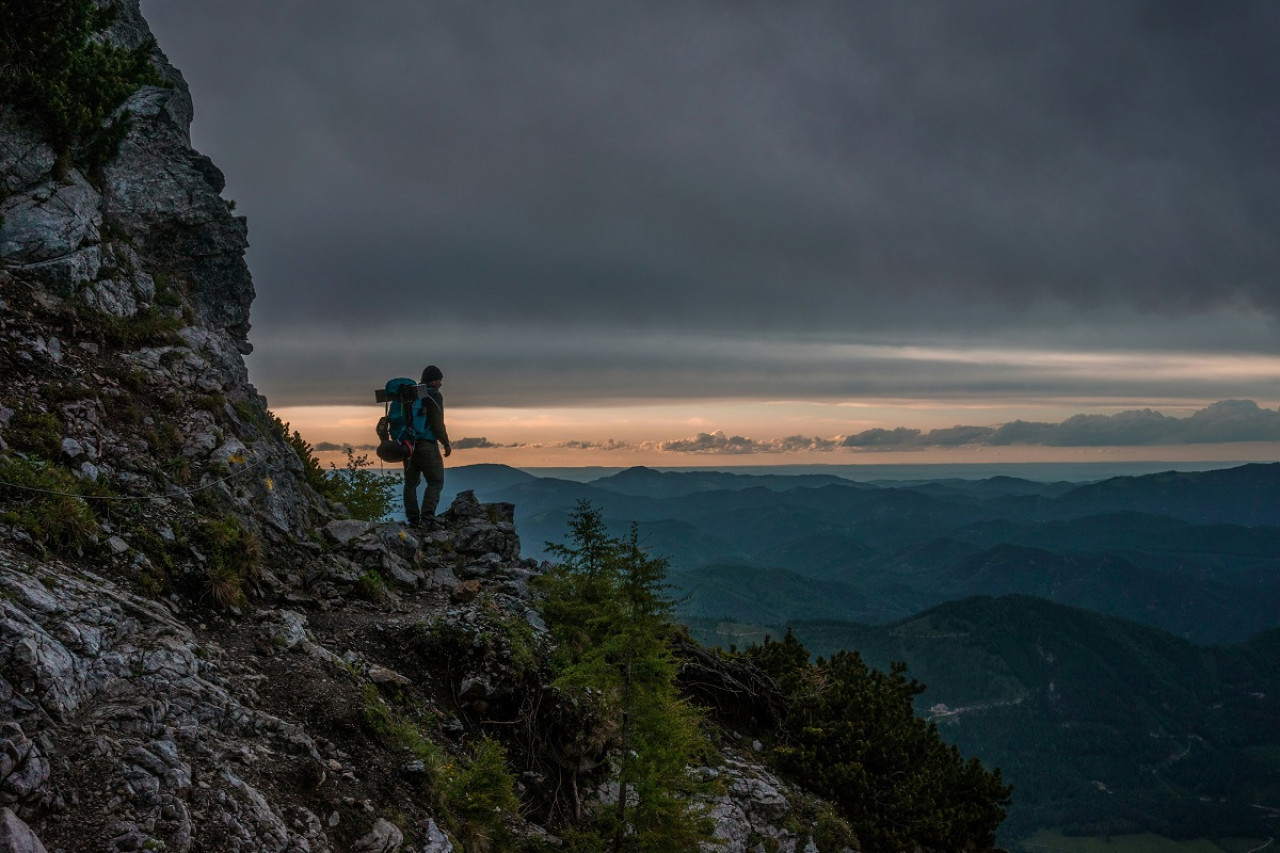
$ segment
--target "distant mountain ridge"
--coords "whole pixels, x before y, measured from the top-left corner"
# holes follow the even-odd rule
[[[959,596],[1028,593],[1137,620],[1203,642],[1233,642],[1280,623],[1280,527],[1264,523],[1280,514],[1280,462],[1201,472],[1169,472],[1083,484],[1039,483],[1006,476],[974,481],[855,483],[830,476],[804,475],[788,488],[788,477],[718,472],[662,472],[637,467],[589,482],[529,477],[517,471],[451,469],[449,481],[466,483],[485,499],[516,503],[517,523],[530,549],[560,536],[569,512],[579,499],[593,502],[621,533],[634,520],[647,547],[671,558],[675,581],[685,591],[690,612],[708,613],[720,606],[724,619],[741,619],[740,603],[753,597],[781,599],[782,608],[798,608],[757,569],[776,569],[857,589],[863,603],[858,617],[871,622],[890,621]],[[708,565],[743,567],[733,599],[716,600],[722,585],[702,582],[697,575]]]

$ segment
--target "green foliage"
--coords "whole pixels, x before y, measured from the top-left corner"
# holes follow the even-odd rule
[[[242,604],[245,598],[244,583],[258,576],[261,550],[257,536],[245,528],[240,520],[231,514],[219,519],[199,521],[187,536],[192,545],[205,559],[205,575],[202,589],[220,606],[232,606]]]
[[[188,321],[183,315],[153,306],[146,307],[131,316],[123,317],[98,309],[78,305],[76,309],[77,320],[82,323],[87,337],[94,339],[109,347],[130,350],[145,346],[176,345],[182,342],[176,333],[186,326]]]
[[[548,546],[563,562],[539,581],[539,603],[556,647],[557,689],[597,704],[603,724],[615,731],[612,775],[620,793],[615,804],[595,815],[594,833],[611,851],[685,851],[710,838],[710,824],[692,802],[701,785],[687,770],[706,746],[697,711],[679,696],[676,685],[677,669],[667,640],[674,629],[671,618],[673,604],[666,594],[666,561],[643,552],[634,525],[627,539],[609,537],[601,513],[583,500],[570,518],[570,543]],[[575,849],[593,849],[585,835],[575,842]]]
[[[81,495],[98,493],[99,489],[77,478],[62,468],[49,464],[0,455],[0,519],[26,532],[37,545],[44,549],[61,554],[79,552],[91,542],[98,529],[97,518]]]
[[[98,6],[91,0],[0,0],[0,102],[12,104],[26,119],[41,130],[59,156],[56,170],[65,173],[73,160],[86,168],[101,165],[113,156],[128,129],[128,114],[109,119],[118,106],[141,85],[159,85],[163,82],[149,61],[156,44],[150,40],[129,51],[94,37],[110,25],[119,11],[115,5]]]
[[[29,411],[19,411],[12,416],[5,438],[13,448],[23,453],[36,456],[51,461],[60,457],[63,434],[63,426],[59,418],[53,413]]]
[[[352,518],[368,521],[382,521],[390,512],[398,486],[396,480],[372,470],[372,463],[366,454],[356,456],[352,447],[348,446],[345,451],[347,461],[342,469],[330,462],[331,474],[328,478],[331,489],[331,496],[345,507]]]
[[[466,853],[506,849],[511,837],[506,825],[507,816],[518,814],[520,806],[515,777],[507,766],[505,750],[497,741],[485,736],[476,743],[468,760],[456,760],[427,736],[422,727],[395,710],[379,693],[375,685],[364,686],[364,722],[378,738],[389,746],[409,751],[422,762],[427,775],[432,800],[450,833]]]
[[[507,766],[505,749],[495,740],[485,736],[474,747],[469,761],[458,765],[446,765],[439,781],[439,802],[451,830],[461,844],[464,851],[483,851],[504,849],[511,838],[503,817],[519,813],[520,802],[516,792],[516,779]]]
[[[991,847],[1012,790],[1002,782],[999,771],[987,771],[976,759],[965,762],[957,749],[941,740],[934,725],[914,715],[911,701],[925,688],[906,676],[904,664],[895,664],[888,673],[868,668],[856,652],[841,652],[810,665],[804,646],[788,632],[784,640],[751,647],[745,655],[776,680],[787,700],[783,739],[773,751],[780,768],[798,779],[801,784],[834,802],[868,851],[910,849],[916,846],[953,850],[985,850]]]
[[[387,584],[380,574],[376,570],[370,569],[359,576],[359,585],[364,598],[374,602],[383,601],[387,596]]]
[[[68,382],[52,383],[44,389],[42,396],[45,400],[54,403],[63,403],[88,399],[94,396],[93,392],[80,382],[72,380]]]
[[[336,484],[326,473],[314,455],[312,446],[295,430],[291,432],[289,423],[283,421],[272,413],[270,415],[272,427],[276,434],[287,442],[302,464],[304,481],[319,494],[332,500],[337,500]]]
[[[396,480],[376,472],[366,454],[356,456],[352,447],[345,448],[347,460],[342,469],[330,462],[330,472],[326,473],[314,454],[314,449],[297,430],[290,432],[290,425],[271,413],[271,421],[274,431],[288,443],[302,463],[304,482],[326,499],[344,505],[350,517],[367,521],[381,521],[390,513],[398,487]]]

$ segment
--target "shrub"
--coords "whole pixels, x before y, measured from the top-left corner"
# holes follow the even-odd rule
[[[129,51],[93,37],[111,25],[119,9],[111,3],[100,7],[91,0],[0,0],[0,69],[0,101],[14,105],[27,120],[40,129],[59,156],[55,170],[63,177],[73,162],[90,169],[112,158],[129,127],[128,113],[107,121],[123,101],[143,84],[159,85],[163,82],[149,62],[156,45],[152,39]]]
[[[245,582],[258,576],[261,554],[260,544],[256,535],[245,529],[238,518],[229,515],[221,519],[199,521],[188,537],[192,545],[205,559],[204,591],[220,606],[231,606],[241,604],[245,598],[244,586]]]
[[[46,412],[21,411],[14,414],[5,433],[7,442],[18,451],[52,461],[58,459],[61,453],[61,446],[63,435],[63,426],[60,420],[55,414]]]
[[[82,495],[92,493],[95,489],[61,468],[49,464],[0,456],[0,519],[27,532],[38,546],[56,553],[78,552],[91,542],[98,529],[97,519]]]
[[[380,694],[374,684],[364,686],[364,717],[366,725],[384,744],[409,751],[422,761],[427,774],[432,798],[448,829],[467,853],[503,849],[511,837],[505,825],[507,816],[518,814],[520,806],[515,777],[507,766],[505,750],[496,740],[483,736],[476,744],[469,760],[456,760],[428,738],[419,726],[394,709]]]
[[[289,445],[302,464],[304,482],[319,494],[331,500],[336,500],[336,485],[326,473],[314,455],[312,446],[295,430],[291,431],[289,423],[283,421],[271,412],[270,417],[273,431]]]
[[[384,519],[390,512],[398,486],[397,480],[374,471],[367,455],[356,456],[352,447],[348,446],[345,450],[347,460],[344,467],[339,469],[334,463],[330,463],[329,484],[333,498],[346,507],[348,514],[353,518],[368,521],[379,521]]]
[[[497,741],[486,736],[475,745],[470,760],[461,764],[444,766],[439,784],[438,800],[452,830],[465,851],[481,851],[504,848],[499,846],[510,839],[504,816],[518,813],[520,805],[514,776],[507,767],[505,750]]]

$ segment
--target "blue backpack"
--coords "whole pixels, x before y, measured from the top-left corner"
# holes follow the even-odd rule
[[[421,411],[421,406],[417,406],[418,396],[417,382],[409,378],[395,378],[387,381],[383,389],[375,391],[376,401],[385,403],[384,415],[378,422],[376,429],[380,442],[375,454],[386,462],[402,462],[412,455],[415,438],[420,437],[415,429],[415,420],[426,420]]]

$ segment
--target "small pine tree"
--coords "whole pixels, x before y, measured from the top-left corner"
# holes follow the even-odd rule
[[[570,517],[571,544],[548,546],[563,562],[543,579],[540,600],[557,648],[558,688],[595,697],[606,723],[615,730],[614,771],[618,799],[597,816],[597,830],[610,851],[687,851],[710,838],[710,826],[693,801],[700,783],[688,770],[703,745],[699,714],[678,694],[676,665],[667,642],[672,633],[672,603],[666,592],[667,561],[644,553],[634,524],[627,539],[610,538],[601,513],[584,500]]]

